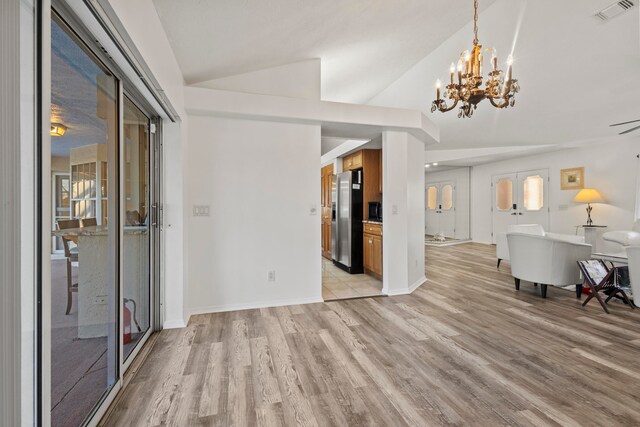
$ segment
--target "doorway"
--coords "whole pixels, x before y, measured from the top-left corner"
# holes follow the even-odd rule
[[[322,241],[321,257],[322,275],[322,297],[326,301],[382,295],[382,161],[381,138],[370,141],[365,141],[354,147],[350,144],[354,141],[345,140],[349,148],[344,150],[339,146],[331,146],[340,153],[327,160],[321,169]]]
[[[428,238],[454,239],[456,231],[456,213],[455,198],[456,185],[455,181],[445,181],[426,184],[426,210],[425,233]]]
[[[493,229],[492,238],[495,245],[497,233],[508,231],[509,225],[522,224],[541,224],[546,231],[549,227],[549,197],[548,192],[549,173],[548,169],[538,169],[540,170],[525,171],[496,175],[492,177],[492,215]]]

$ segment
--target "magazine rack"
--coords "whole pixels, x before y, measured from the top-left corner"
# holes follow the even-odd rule
[[[612,264],[610,269],[602,259],[595,260],[577,261],[580,269],[584,277],[584,282],[589,286],[591,293],[581,306],[585,306],[594,296],[600,303],[605,312],[609,315],[609,311],[606,305],[611,299],[619,293],[622,295],[622,298],[633,310],[634,306],[630,301],[622,288],[618,284],[616,268]],[[607,296],[605,301],[599,293],[604,292]]]

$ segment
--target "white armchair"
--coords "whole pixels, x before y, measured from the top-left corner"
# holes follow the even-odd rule
[[[628,261],[631,289],[633,297],[634,303],[636,306],[640,306],[640,246],[627,246],[626,250]]]
[[[541,296],[546,299],[547,285],[558,286],[576,285],[576,296],[580,297],[582,290],[582,282],[577,261],[591,259],[591,245],[577,242],[572,242],[547,236],[508,232],[507,236],[512,274],[514,278],[516,290],[519,290],[521,280],[532,282],[534,285],[541,284]]]
[[[545,232],[544,228],[540,225],[536,224],[519,224],[509,226],[507,232],[498,233],[496,236],[496,246],[497,268],[499,268],[502,260],[510,260],[509,250],[507,238],[507,233],[513,232],[518,233],[541,236],[544,236],[559,240],[575,243],[584,243],[584,236],[554,233]]]
[[[636,221],[634,225],[632,230],[618,230],[606,232],[601,236],[604,241],[615,243],[621,245],[623,248],[623,252],[626,247],[633,246],[640,246],[640,221]]]

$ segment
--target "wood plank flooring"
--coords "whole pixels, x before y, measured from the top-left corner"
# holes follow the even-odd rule
[[[515,291],[507,262],[495,270],[495,247],[471,243],[426,250],[428,282],[409,296],[372,298],[194,316],[186,329],[161,331],[152,351],[129,384],[104,424],[109,426],[204,425],[236,426],[421,425],[546,425],[581,426],[640,425],[640,311],[612,302],[609,316],[595,303],[582,308],[574,293],[550,287],[547,300],[540,299],[539,289],[525,282]]]

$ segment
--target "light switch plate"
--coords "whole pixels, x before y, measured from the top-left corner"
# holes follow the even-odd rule
[[[193,216],[209,216],[210,214],[210,206],[208,205],[194,205],[193,208]]]
[[[396,205],[392,205],[392,213],[393,215],[397,215],[398,213],[398,206]]]
[[[317,213],[317,206],[316,204],[312,204],[310,205],[309,214],[311,216],[315,216]]]

